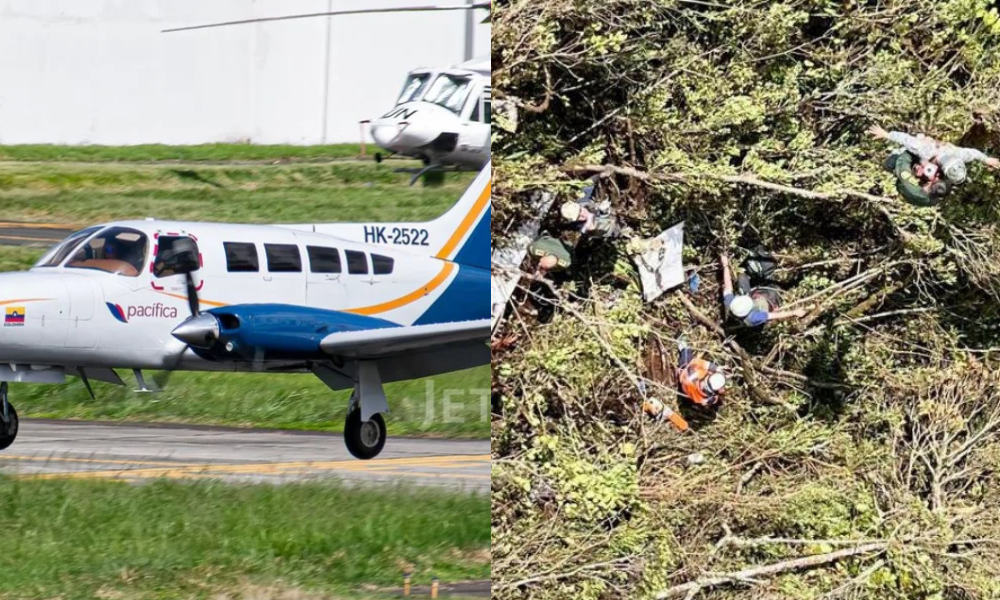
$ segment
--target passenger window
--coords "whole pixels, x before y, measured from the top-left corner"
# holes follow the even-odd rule
[[[394,267],[394,259],[389,257],[373,254],[372,257],[374,275],[387,275],[392,274]]]
[[[255,245],[251,243],[245,243],[225,242],[224,244],[229,272],[259,272],[259,260],[257,250]]]
[[[127,277],[137,277],[144,267],[148,250],[148,239],[146,235],[136,230],[117,227],[107,230],[83,244],[66,264],[67,267],[99,270]]]
[[[268,271],[272,273],[298,273],[302,271],[302,264],[300,252],[298,246],[294,245],[272,244],[265,244],[265,251],[267,256],[268,266]]]
[[[158,240],[158,246],[156,256],[153,267],[153,273],[156,278],[163,278],[176,275],[174,261],[179,250],[187,250],[181,246],[193,244],[195,254],[199,254],[196,243],[191,237],[161,236]],[[176,243],[183,241],[183,244]]]
[[[361,252],[347,250],[346,253],[349,274],[356,275],[365,275],[369,273],[368,262],[367,255]]]
[[[342,273],[342,264],[339,250],[335,248],[308,246],[307,249],[309,256],[311,272],[322,274],[338,274]]]

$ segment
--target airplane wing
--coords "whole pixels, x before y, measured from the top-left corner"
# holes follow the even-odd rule
[[[533,217],[523,224],[515,234],[509,245],[492,249],[491,258],[491,331],[500,323],[507,305],[521,277],[519,268],[527,253],[530,245],[537,235],[543,218],[554,202],[553,195],[543,192],[533,199],[532,210]]]
[[[344,331],[331,334],[322,340],[320,344],[321,349],[328,354],[352,358],[379,358],[402,354],[417,350],[426,350],[477,341],[485,346],[490,330],[490,322],[486,320],[475,321],[357,331]]]

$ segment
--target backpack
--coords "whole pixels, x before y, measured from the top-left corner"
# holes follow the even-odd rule
[[[777,269],[777,261],[772,253],[762,246],[758,246],[746,261],[744,267],[748,275],[755,281],[772,281]]]

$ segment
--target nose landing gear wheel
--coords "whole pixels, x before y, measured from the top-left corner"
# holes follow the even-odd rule
[[[384,448],[387,438],[387,429],[383,417],[379,414],[374,415],[369,422],[361,422],[361,409],[354,409],[348,415],[346,422],[344,435],[347,448],[351,455],[362,460],[371,460],[378,456]]]
[[[8,387],[6,383],[0,384],[0,450],[4,450],[8,448],[13,444],[17,437],[19,426],[19,420],[15,409],[8,401]]]

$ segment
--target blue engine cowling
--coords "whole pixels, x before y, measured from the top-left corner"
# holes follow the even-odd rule
[[[318,360],[331,358],[320,349],[321,341],[332,333],[397,328],[401,325],[380,319],[336,311],[291,305],[255,304],[231,306],[207,311],[218,321],[218,339],[207,347],[191,347],[202,358],[215,361],[226,360]]]

